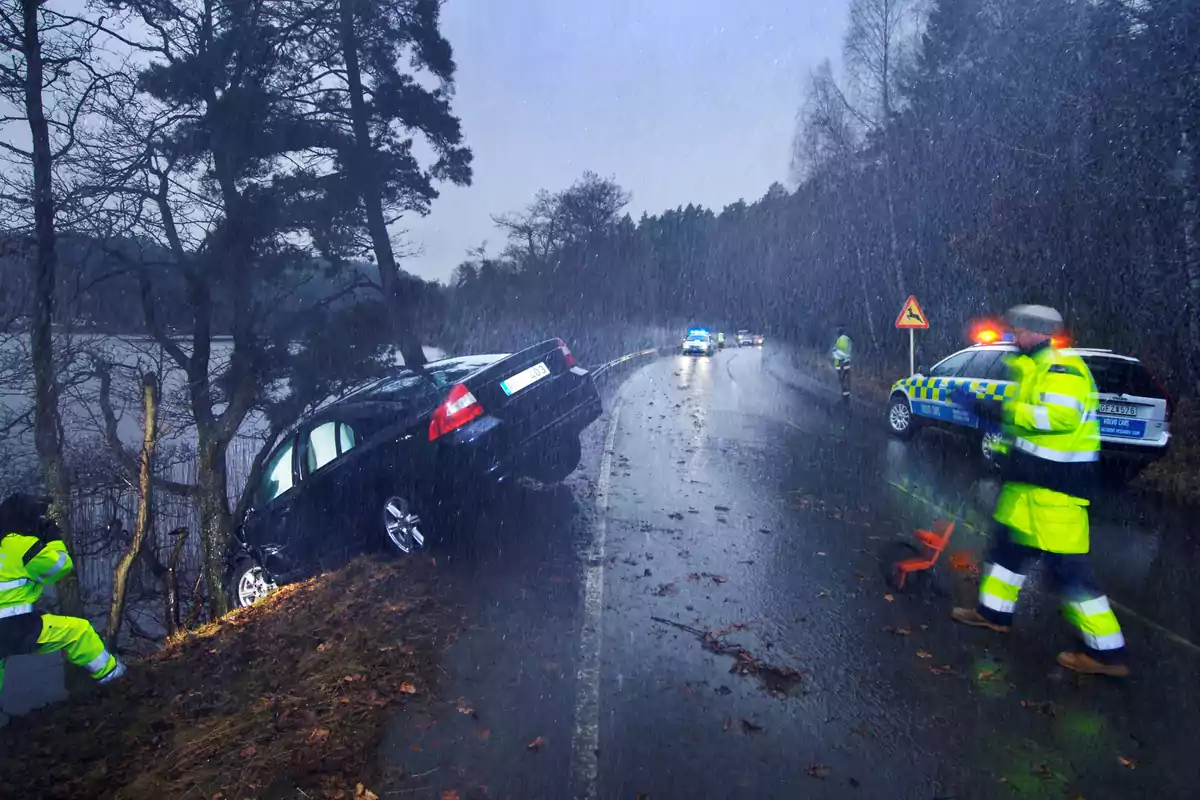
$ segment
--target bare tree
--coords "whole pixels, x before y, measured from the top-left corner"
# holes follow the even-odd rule
[[[58,218],[63,209],[63,192],[56,192],[56,164],[70,155],[77,142],[81,126],[108,78],[96,70],[95,41],[99,29],[77,17],[66,14],[39,0],[10,0],[0,5],[0,95],[9,111],[0,121],[24,127],[26,135],[0,145],[10,169],[5,176],[6,189],[0,197],[13,213],[19,231],[23,223],[28,235],[8,239],[8,255],[26,261],[29,271],[31,317],[29,328],[34,393],[33,420],[34,443],[51,500],[50,516],[56,521],[69,548],[73,542],[69,510],[70,480],[64,459],[64,447],[59,405],[61,389],[56,364],[54,333],[58,263]],[[77,582],[69,577],[59,588],[61,607],[68,614],[80,614],[82,605]]]
[[[863,97],[865,113],[876,125],[882,124],[894,114],[898,79],[911,36],[914,7],[914,0],[853,0],[850,7],[848,27],[843,46],[845,65],[853,83]]]

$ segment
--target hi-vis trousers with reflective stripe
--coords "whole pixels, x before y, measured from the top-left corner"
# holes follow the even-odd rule
[[[1062,599],[1064,614],[1079,632],[1088,652],[1093,658],[1111,663],[1124,658],[1124,639],[1118,622],[1105,595],[1095,590],[1086,554],[1063,554],[1046,552],[1014,543],[1005,527],[997,524],[993,533],[992,548],[982,572],[978,612],[991,622],[1006,626],[1011,625],[1019,593],[1026,580],[1025,565],[1036,559],[1044,560],[1055,588]]]
[[[108,652],[99,636],[89,622],[84,619],[42,613],[40,633],[30,648],[23,648],[28,653],[47,653],[62,650],[70,663],[84,669],[96,680],[104,680],[117,666],[116,659]],[[2,689],[5,669],[4,661],[0,658],[0,687]],[[9,655],[17,655],[22,653],[13,652]]]

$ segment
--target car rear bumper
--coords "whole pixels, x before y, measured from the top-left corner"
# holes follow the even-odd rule
[[[1101,454],[1102,460],[1119,461],[1153,461],[1163,457],[1168,453],[1170,442],[1170,437],[1168,433],[1156,441],[1118,440],[1102,439]]]
[[[590,374],[585,374],[579,384],[570,394],[572,401],[564,412],[548,421],[521,441],[512,441],[510,426],[496,417],[485,416],[471,422],[454,432],[444,444],[438,458],[438,490],[449,488],[456,494],[468,494],[504,483],[522,474],[523,468],[567,437],[577,437],[603,413],[602,401]]]

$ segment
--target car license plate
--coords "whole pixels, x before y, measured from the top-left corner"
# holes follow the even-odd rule
[[[540,362],[533,366],[514,375],[501,382],[501,387],[506,395],[510,396],[540,380],[550,375],[550,371],[544,363]]]
[[[1099,404],[1099,413],[1103,414],[1130,417],[1134,417],[1138,416],[1137,407],[1132,405],[1103,402]]]

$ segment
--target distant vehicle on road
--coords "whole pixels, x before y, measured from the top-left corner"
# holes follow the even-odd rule
[[[365,386],[298,423],[269,456],[252,505],[228,554],[227,580],[233,606],[247,606],[278,585],[303,578],[341,563],[354,553],[379,547],[404,555],[425,544],[427,523],[435,509],[471,508],[484,498],[489,488],[523,475],[547,483],[560,482],[576,469],[581,457],[579,434],[602,413],[601,401],[590,372],[578,366],[565,342],[555,338],[510,355],[476,355],[433,361],[420,370],[402,368]]]
[[[973,409],[960,406],[951,400],[954,388],[966,384],[970,391],[984,397],[1003,397],[1012,387],[1004,357],[1017,351],[1016,345],[1000,342],[993,344],[977,344],[954,353],[926,371],[922,366],[915,375],[893,384],[887,417],[890,433],[906,439],[926,425],[976,435],[984,459],[991,461],[1000,434],[978,418]],[[1101,349],[1072,347],[1064,350],[1086,361],[1099,389],[1102,459],[1119,468],[1126,477],[1132,477],[1143,467],[1166,453],[1170,440],[1170,402],[1165,390],[1138,359]]]
[[[739,336],[739,346],[762,346],[764,340],[762,334],[752,334],[747,332],[743,337],[740,333]]]
[[[736,337],[736,342],[739,347],[743,346],[746,339],[750,337],[750,331],[746,329],[742,329],[737,332]]]
[[[692,329],[681,343],[681,354],[686,355],[697,355],[714,356],[716,349],[716,345],[710,333],[703,329]]]

